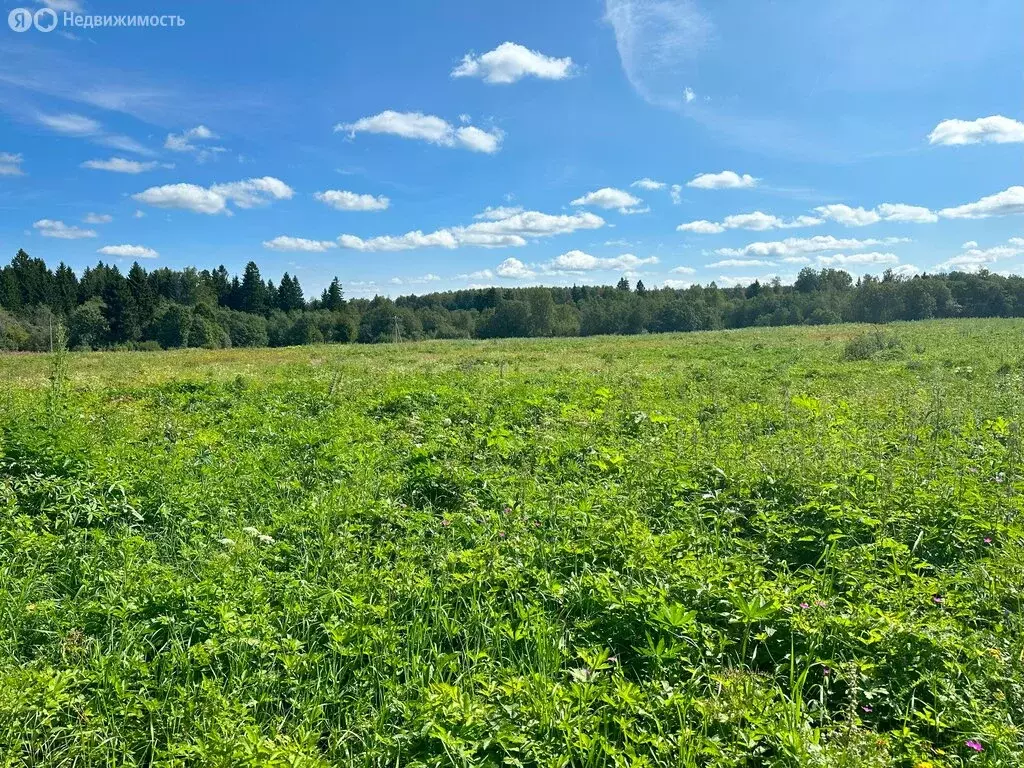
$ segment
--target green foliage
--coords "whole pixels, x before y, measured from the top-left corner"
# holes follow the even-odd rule
[[[1024,710],[1024,527],[1021,522],[1022,321],[958,320],[903,324],[897,331],[917,365],[876,353],[862,366],[837,359],[862,328],[796,328],[622,338],[402,344],[377,347],[202,350],[0,357],[0,616],[0,764],[15,766],[780,766],[953,768],[1020,765]],[[59,388],[61,419],[45,418]]]
[[[891,333],[877,329],[853,337],[847,342],[844,348],[842,358],[848,361],[868,360],[882,353],[895,353],[903,348],[903,344],[899,337]]]

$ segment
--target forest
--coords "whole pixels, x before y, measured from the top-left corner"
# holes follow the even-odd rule
[[[318,297],[306,297],[297,277],[285,273],[277,284],[263,277],[257,264],[249,261],[242,276],[231,275],[223,265],[211,270],[159,268],[147,271],[136,261],[124,275],[118,266],[101,262],[78,275],[62,262],[55,270],[20,249],[9,265],[0,270],[0,351],[43,351],[49,349],[55,322],[66,326],[72,348],[79,350],[288,346],[321,343],[371,343],[430,339],[588,336],[730,329],[746,327],[895,321],[959,317],[1024,317],[1024,278],[980,271],[902,276],[893,273],[855,278],[843,270],[803,268],[791,286],[777,281],[724,288],[714,285],[654,289],[622,277],[615,286],[529,287],[462,290],[396,297],[347,298],[337,276]]]

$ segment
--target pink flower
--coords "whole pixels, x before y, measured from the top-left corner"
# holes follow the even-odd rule
[[[945,602],[945,598],[942,595],[936,594],[932,596],[933,603],[940,605]]]
[[[799,605],[800,608],[804,610],[808,609],[810,606],[809,604],[805,602],[801,602]]]
[[[511,514],[512,510],[513,509],[509,506],[505,506],[503,510],[504,514]]]
[[[965,743],[966,746],[976,752],[980,752],[984,751],[983,745],[979,742],[973,739],[968,739]]]
[[[991,537],[985,537],[983,540],[985,544],[989,545],[992,544],[993,540]]]
[[[504,531],[500,531],[498,534],[499,538],[505,538],[506,534]]]
[[[441,521],[442,526],[446,527],[450,526],[451,522],[446,518]]]
[[[865,705],[860,708],[866,713],[870,713],[874,710],[871,706]]]

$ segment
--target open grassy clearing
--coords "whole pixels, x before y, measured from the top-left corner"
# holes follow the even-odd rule
[[[862,343],[867,327],[784,328],[644,337],[69,355],[70,384],[53,387],[47,356],[0,356],[0,765],[137,765],[910,766],[1019,765],[1024,747],[1024,543],[1020,495],[1024,320],[958,320],[890,326],[878,350]]]

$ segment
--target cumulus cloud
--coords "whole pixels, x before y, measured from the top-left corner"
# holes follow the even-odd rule
[[[88,224],[103,224],[110,223],[114,218],[108,214],[98,214],[90,212],[83,219],[84,222]]]
[[[670,189],[670,193],[673,204],[681,204],[682,199],[681,194],[682,190],[682,186],[678,184],[673,184]]]
[[[508,258],[498,265],[496,269],[497,274],[502,277],[521,279],[531,278],[535,276],[536,272],[530,269],[522,262],[515,258]]]
[[[1024,186],[1013,186],[1001,192],[981,198],[979,201],[940,210],[939,215],[945,218],[957,218],[976,219],[1024,213]]]
[[[697,272],[694,268],[686,266],[679,266],[670,270],[670,273],[679,274],[694,274]]]
[[[898,263],[898,257],[891,253],[867,252],[865,253],[825,255],[818,256],[816,261],[825,266],[854,266],[888,264],[894,264]]]
[[[42,236],[47,237],[61,239],[79,239],[96,237],[97,233],[93,230],[80,228],[76,226],[68,226],[63,221],[46,219],[42,219],[34,222],[33,227],[39,231]]]
[[[237,207],[245,209],[267,204],[272,200],[290,199],[294,194],[292,188],[275,177],[264,176],[241,181],[212,185],[209,189],[193,184],[181,183],[152,187],[132,196],[134,200],[157,207],[188,210],[193,212],[213,215],[227,211],[227,202],[233,202]]]
[[[706,173],[700,174],[687,183],[688,187],[704,189],[730,189],[755,187],[759,180],[748,174],[740,175],[733,171],[727,170],[719,173]]]
[[[963,145],[983,143],[1024,143],[1024,123],[1001,115],[994,115],[970,121],[951,119],[940,122],[928,137],[929,143],[935,145]]]
[[[0,152],[0,176],[9,176],[24,175],[20,165],[23,161],[23,156],[19,153],[17,154],[4,152]]]
[[[479,56],[471,53],[464,56],[461,62],[451,73],[452,77],[472,77],[479,78],[490,84],[510,84],[530,75],[541,79],[560,80],[570,77],[573,73],[573,63],[570,57],[554,58],[512,42],[505,42],[490,51]]]
[[[631,187],[638,187],[647,190],[659,190],[666,187],[666,183],[657,181],[646,177],[635,181],[631,185]]]
[[[908,240],[904,238],[869,239],[860,240],[849,238],[843,239],[829,235],[806,238],[790,238],[780,241],[751,243],[741,248],[721,248],[714,251],[718,255],[728,257],[780,258],[802,256],[807,254],[824,253],[832,251],[857,250],[904,242]]]
[[[341,190],[328,190],[314,193],[315,199],[337,210],[344,211],[379,211],[386,210],[390,204],[390,200],[385,196],[375,196],[368,194],[358,194],[353,192]]]
[[[684,99],[686,103],[690,103],[696,99],[696,94],[691,88],[687,87],[684,90]]]
[[[816,212],[824,218],[848,226],[864,226],[886,221],[909,223],[933,223],[938,221],[939,216],[925,207],[902,204],[884,203],[873,209],[866,209],[862,207],[853,207],[843,204],[832,204],[815,208]]]
[[[220,137],[204,125],[198,125],[179,134],[171,133],[167,135],[164,144],[165,149],[176,152],[191,153],[201,162],[218,153],[227,152],[226,148],[207,144],[201,145],[197,142],[207,142]]]
[[[633,270],[644,265],[659,263],[657,257],[640,258],[632,254],[625,254],[615,257],[603,258],[594,256],[579,250],[572,250],[560,255],[547,264],[545,268],[551,271],[559,271],[580,272],[600,270]]]
[[[775,262],[766,260],[752,259],[726,259],[705,265],[708,268],[726,268],[756,267],[778,266]]]
[[[574,206],[592,206],[604,209],[617,209],[620,213],[627,214],[644,212],[638,207],[642,200],[623,190],[609,187],[605,187],[588,193],[576,199],[572,200],[570,204]]]
[[[104,255],[128,258],[157,258],[159,255],[157,251],[153,249],[137,245],[124,244],[105,246],[97,250]]]
[[[788,220],[758,211],[727,216],[721,223],[699,220],[679,225],[676,231],[684,231],[702,234],[717,234],[729,229],[742,229],[756,231],[763,231],[777,229],[799,228],[819,225],[823,223],[822,219],[803,215]]]
[[[677,290],[689,288],[696,284],[692,281],[672,279],[666,279],[661,282],[661,287]]]
[[[1010,238],[1006,244],[986,249],[977,248],[977,243],[970,241],[964,244],[963,252],[937,265],[935,269],[944,270],[967,271],[976,271],[1002,259],[1009,259],[1024,255],[1024,238]]]
[[[519,206],[501,206],[493,207],[489,206],[483,211],[473,216],[474,219],[493,220],[498,220],[507,218],[523,212],[523,208]]]
[[[499,150],[504,135],[500,130],[494,129],[487,131],[469,125],[456,128],[445,120],[439,117],[418,112],[401,112],[387,110],[376,115],[362,118],[352,123],[338,124],[333,128],[337,132],[347,132],[351,138],[358,133],[386,134],[408,139],[419,140],[445,147],[457,147],[479,152],[493,153]]]
[[[143,162],[117,157],[112,157],[106,160],[99,159],[86,161],[81,164],[82,168],[120,173],[133,174],[141,173],[152,169],[157,166],[157,162],[153,161],[147,162]]]
[[[502,218],[478,221],[470,225],[440,229],[430,233],[417,230],[396,236],[387,235],[365,239],[349,234],[342,235],[337,239],[341,247],[366,252],[378,252],[399,251],[430,247],[452,249],[465,246],[494,247],[525,246],[528,240],[602,227],[605,223],[601,217],[586,211],[571,215],[554,215],[533,211],[524,211]]]
[[[262,246],[269,250],[284,252],[322,252],[339,247],[336,242],[329,240],[316,240],[287,236],[279,236],[268,241],[263,241]]]

